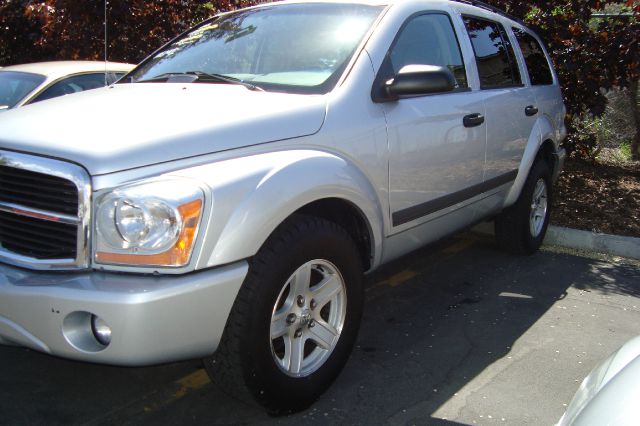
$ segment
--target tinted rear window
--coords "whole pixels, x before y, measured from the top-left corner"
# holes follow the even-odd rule
[[[46,100],[65,95],[102,87],[105,85],[105,75],[103,71],[99,73],[95,73],[72,76],[64,79],[57,82],[38,95],[31,103],[34,103]]]
[[[480,18],[465,16],[464,21],[475,53],[482,89],[514,86],[522,83],[512,46],[501,24]]]

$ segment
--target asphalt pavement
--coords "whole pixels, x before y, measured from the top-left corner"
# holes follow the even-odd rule
[[[0,347],[0,425],[110,425],[114,424],[171,425],[271,424],[292,425],[320,424],[391,425],[552,425],[559,419],[584,376],[601,360],[633,336],[640,334],[640,264],[636,261],[548,248],[528,258],[500,253],[490,237],[467,233],[417,252],[391,264],[367,278],[365,314],[356,349],[338,380],[318,402],[305,412],[282,418],[270,418],[261,409],[231,399],[210,382],[197,360],[149,368],[119,368],[73,362],[14,347]]]

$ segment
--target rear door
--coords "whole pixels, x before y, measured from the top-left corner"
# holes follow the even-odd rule
[[[527,74],[539,110],[539,114],[547,116],[556,128],[560,127],[564,118],[564,113],[563,104],[559,101],[562,97],[561,91],[557,79],[552,71],[551,63],[541,42],[535,36],[523,29],[514,27],[513,31],[523,57],[526,66]]]
[[[514,181],[528,140],[532,132],[538,112],[534,95],[530,87],[524,85],[513,47],[504,26],[500,22],[477,16],[464,15],[463,19],[475,53],[481,88],[485,98],[487,138],[486,163],[484,175],[484,181],[494,187]]]

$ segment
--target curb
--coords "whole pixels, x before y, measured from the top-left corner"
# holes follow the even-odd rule
[[[558,246],[607,254],[636,259],[640,259],[640,238],[605,234],[550,225],[547,230],[547,233],[543,244],[547,246]],[[474,227],[473,231],[483,234],[488,234],[493,235],[493,224],[487,222]]]
[[[562,246],[577,249],[592,251],[624,257],[636,259],[640,259],[640,238],[597,233],[555,226],[549,226],[544,242],[545,245],[549,245]]]

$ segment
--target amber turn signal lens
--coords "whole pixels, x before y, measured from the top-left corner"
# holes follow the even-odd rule
[[[182,218],[183,226],[177,241],[170,249],[162,253],[149,255],[139,255],[127,253],[119,253],[97,252],[96,257],[97,262],[102,263],[130,265],[151,266],[179,267],[188,264],[192,251],[202,210],[202,200],[194,200],[177,208]]]

